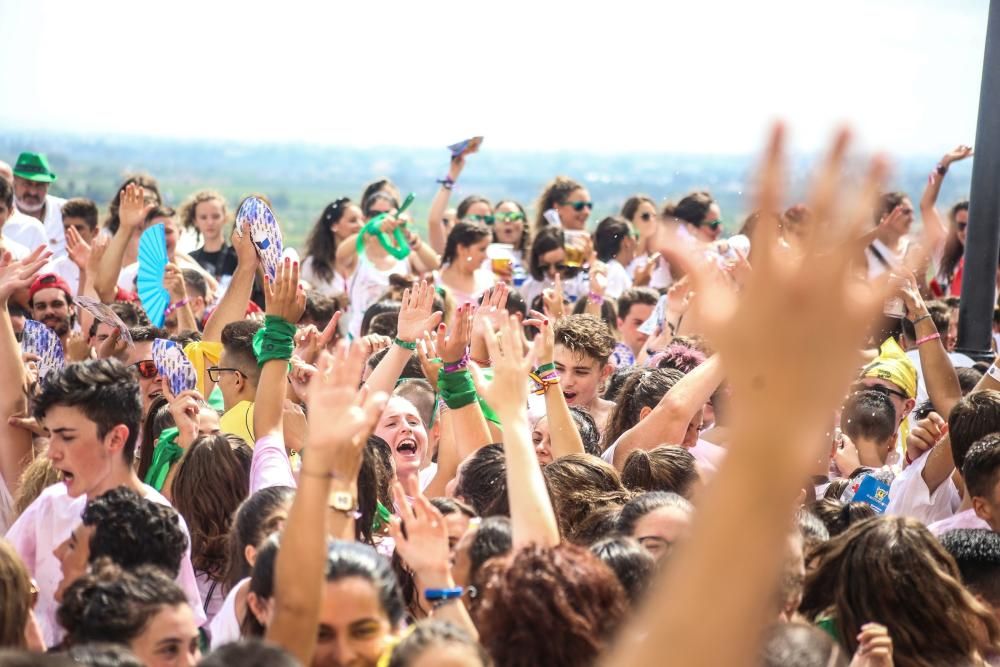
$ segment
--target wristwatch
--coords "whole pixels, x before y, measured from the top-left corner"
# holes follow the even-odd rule
[[[347,514],[350,518],[358,519],[361,515],[358,509],[354,496],[350,492],[333,490],[330,494],[328,500],[328,506],[332,509]]]

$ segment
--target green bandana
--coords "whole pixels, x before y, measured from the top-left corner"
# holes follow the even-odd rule
[[[357,254],[361,255],[364,251],[364,240],[367,235],[375,236],[383,248],[393,257],[398,260],[406,258],[410,253],[411,249],[401,228],[397,226],[392,233],[394,243],[390,241],[386,234],[381,229],[381,224],[388,214],[382,213],[372,218],[357,235],[356,246]],[[396,212],[396,217],[404,212],[414,200],[414,194],[410,193]]]
[[[175,443],[180,431],[175,427],[165,428],[161,432],[153,452],[152,461],[144,481],[158,491],[162,489],[171,466],[183,456],[185,450]]]
[[[263,327],[257,331],[253,339],[253,350],[258,361],[259,366],[263,366],[266,362],[275,359],[286,360],[290,359],[294,350],[294,335],[297,327],[280,317],[266,314]]]

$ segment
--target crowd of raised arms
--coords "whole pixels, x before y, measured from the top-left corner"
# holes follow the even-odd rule
[[[457,194],[464,169],[475,169],[478,139],[446,157],[427,221],[411,219],[406,190],[383,178],[320,211],[303,247],[272,257],[282,215],[264,236],[216,191],[198,191],[174,209],[150,174],[128,176],[108,204],[48,194],[56,175],[44,154],[25,152],[0,165],[0,629],[0,665],[585,667],[589,666],[970,667],[1000,663],[1000,368],[955,352],[969,202],[938,212],[937,194],[951,164],[973,155],[962,145],[933,164],[919,201],[891,189],[886,160],[874,157],[864,174],[847,174],[850,134],[841,131],[815,166],[804,201],[785,200],[784,128],[778,125],[753,173],[753,213],[740,223],[727,218],[709,192],[636,194],[618,213],[596,222],[586,182],[557,175],[532,203]],[[147,233],[157,235],[166,257],[151,289]],[[173,383],[176,367],[192,369],[190,387]],[[269,213],[266,192],[241,201]],[[38,336],[53,346],[38,354]]]

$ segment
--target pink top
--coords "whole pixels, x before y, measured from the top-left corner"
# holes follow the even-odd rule
[[[990,525],[977,516],[974,509],[968,509],[957,513],[950,517],[936,521],[930,524],[928,528],[936,537],[950,531],[960,529],[990,529]]]
[[[86,495],[71,499],[67,494],[65,484],[60,482],[45,489],[17,520],[6,534],[6,538],[17,552],[38,586],[39,594],[35,611],[47,646],[52,647],[62,640],[64,632],[56,620],[57,603],[53,597],[62,578],[61,564],[54,554],[55,549],[68,538],[79,523],[87,501]],[[190,536],[184,519],[178,515],[180,526],[189,543],[182,560],[177,582],[185,592],[200,627],[206,620],[190,558]],[[142,494],[148,500],[163,505],[171,504],[152,487],[142,484]]]
[[[272,433],[258,438],[254,446],[250,472],[250,495],[264,488],[279,486],[297,487],[296,480],[292,474],[290,461],[281,435]]]

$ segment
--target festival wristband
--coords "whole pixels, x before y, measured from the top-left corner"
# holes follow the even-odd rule
[[[467,352],[462,358],[455,362],[451,363],[443,363],[443,369],[445,373],[452,373],[457,372],[466,368],[469,360],[469,356]]]
[[[916,345],[918,346],[926,342],[937,339],[940,339],[941,336],[939,332],[935,332],[935,333],[925,336],[916,340]]]
[[[177,302],[168,306],[164,312],[164,318],[170,315],[177,310],[188,304],[190,300],[189,298],[184,298]]]
[[[536,374],[541,375],[547,372],[556,370],[555,363],[553,362],[548,362],[537,367],[534,371]]]
[[[455,184],[455,181],[449,177],[445,177],[444,179],[438,179],[436,182],[441,185],[444,189],[448,190],[452,190]]]
[[[460,598],[465,590],[461,587],[453,587],[451,588],[429,588],[424,590],[424,596],[425,600],[432,602],[444,600],[451,600]]]
[[[471,375],[467,369],[463,369],[456,372],[445,372],[443,368],[438,373],[438,386],[442,397],[449,409],[456,410],[467,406],[476,401],[478,397]]]
[[[415,350],[417,345],[416,342],[405,341],[400,339],[401,338],[396,337],[393,342],[396,345],[403,348],[411,351]]]
[[[912,324],[915,326],[920,322],[926,319],[932,318],[930,314],[926,314],[912,321]]]
[[[290,359],[294,351],[294,336],[296,332],[296,327],[283,318],[275,315],[265,315],[264,325],[254,336],[252,346],[258,361],[258,365],[262,366],[268,361],[277,359],[286,360]]]

